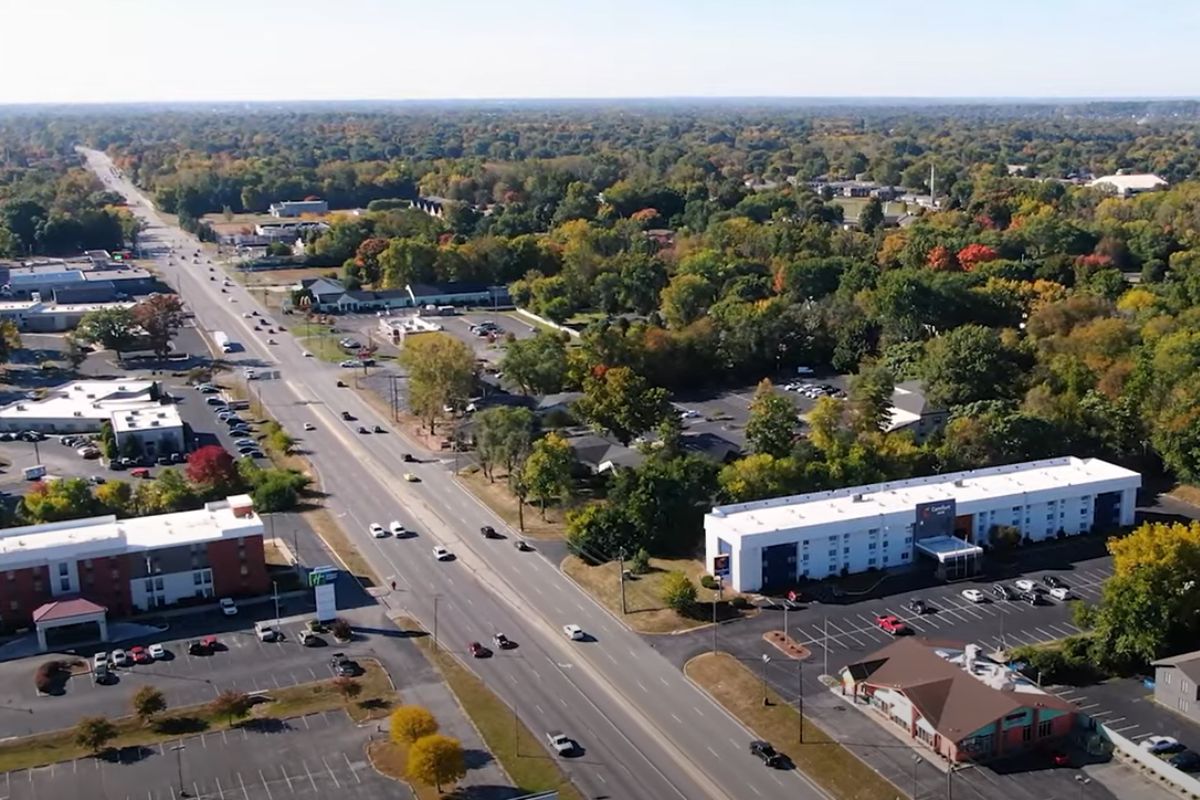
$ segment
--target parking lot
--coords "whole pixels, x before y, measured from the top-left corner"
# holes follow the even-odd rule
[[[33,800],[37,798],[92,797],[133,800],[176,800],[181,788],[192,798],[263,800],[324,795],[346,795],[370,800],[395,797],[398,785],[375,772],[366,759],[365,746],[371,735],[379,735],[374,727],[357,728],[345,714],[327,712],[289,720],[276,727],[243,727],[225,732],[203,734],[147,748],[126,748],[110,758],[89,758],[0,775],[0,797],[13,800]]]
[[[366,650],[370,639],[362,635],[344,646],[323,635],[326,646],[304,647],[299,644],[300,621],[282,622],[283,640],[263,643],[255,636],[249,616],[240,612],[236,629],[224,623],[225,618],[208,615],[212,627],[205,627],[204,614],[187,618],[196,631],[185,638],[161,638],[170,656],[164,660],[114,669],[115,682],[97,683],[90,674],[77,675],[68,681],[65,694],[58,696],[38,696],[33,683],[34,670],[47,656],[0,663],[0,707],[8,710],[3,719],[6,735],[20,735],[67,727],[87,715],[128,715],[132,696],[141,686],[152,685],[163,691],[170,708],[209,702],[223,690],[236,690],[248,693],[266,691],[333,677],[328,661],[333,652],[344,652],[352,658]],[[220,647],[210,655],[190,655],[185,642],[209,633],[216,634]],[[156,640],[121,642],[125,651],[135,644],[147,646]],[[94,649],[79,652],[79,658],[90,660]],[[272,603],[256,607],[269,614]]]

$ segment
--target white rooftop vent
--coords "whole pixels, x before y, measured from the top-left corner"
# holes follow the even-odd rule
[[[852,502],[858,503],[864,501],[864,495],[861,493],[857,493],[852,495]]]
[[[960,478],[961,479],[956,479],[954,482],[954,486],[958,487],[962,488],[961,487],[965,486],[965,480]]]

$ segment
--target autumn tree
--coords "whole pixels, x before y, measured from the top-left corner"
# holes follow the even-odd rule
[[[153,294],[133,307],[131,316],[134,323],[144,331],[156,356],[164,359],[171,351],[170,343],[182,325],[185,317],[182,301],[175,294]]]
[[[226,717],[231,726],[234,719],[242,717],[249,713],[252,703],[250,696],[245,693],[234,690],[224,690],[209,703],[210,707],[215,714]]]
[[[998,252],[993,248],[987,245],[976,243],[972,243],[959,250],[956,255],[956,260],[964,270],[970,272],[979,264],[996,260],[999,256]]]
[[[234,492],[242,484],[235,460],[221,445],[205,445],[190,453],[187,458],[186,471],[187,479],[197,486],[214,495],[222,495]]]
[[[795,461],[792,457],[778,458],[767,453],[757,453],[736,460],[721,469],[718,480],[722,497],[726,502],[737,503],[786,495],[794,491],[798,481],[799,470]]]
[[[696,587],[686,574],[680,571],[671,571],[664,577],[661,588],[661,599],[669,607],[679,613],[685,613],[693,607],[696,601],[697,593]]]
[[[672,328],[683,329],[704,315],[715,298],[715,290],[711,283],[702,276],[688,273],[683,273],[675,276],[662,291],[660,295],[661,312],[664,318]]]
[[[430,434],[435,433],[436,420],[444,414],[444,408],[462,409],[472,389],[475,376],[475,354],[467,344],[447,334],[438,332],[407,336],[399,358],[400,364],[408,373],[409,399],[410,410],[428,424]]]
[[[101,716],[95,717],[85,717],[76,724],[74,731],[74,741],[80,747],[94,754],[100,753],[108,743],[117,736],[117,730],[115,726],[108,718]]]
[[[134,713],[145,725],[149,724],[154,717],[167,709],[167,702],[162,691],[152,685],[146,685],[139,688],[132,698],[132,705]]]
[[[670,413],[667,390],[650,386],[646,380],[628,367],[598,368],[584,380],[583,396],[577,403],[578,410],[595,428],[607,431],[626,446],[637,435],[654,428],[664,414]]]
[[[7,363],[11,358],[14,351],[20,349],[22,344],[17,324],[11,319],[0,320],[0,363]]]
[[[764,379],[758,384],[750,405],[749,416],[745,429],[747,442],[754,453],[764,453],[779,458],[785,457],[791,449],[796,427],[797,412],[790,400],[776,392],[770,380]]]
[[[411,744],[422,738],[436,733],[439,728],[438,722],[432,713],[423,707],[410,705],[403,705],[394,709],[389,716],[389,734],[392,740],[399,744]]]
[[[528,488],[529,495],[539,503],[542,518],[545,519],[546,504],[568,493],[572,485],[571,475],[575,460],[574,453],[569,443],[562,437],[554,433],[549,433],[534,444],[532,449],[522,468],[524,483]]]
[[[456,781],[465,776],[466,772],[465,760],[461,743],[456,739],[439,734],[431,734],[416,740],[409,749],[407,768],[406,772],[409,778],[423,784],[435,786],[436,791],[441,792],[442,785]]]

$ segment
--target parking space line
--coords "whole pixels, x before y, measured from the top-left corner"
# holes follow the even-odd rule
[[[358,784],[361,784],[361,779],[358,774],[349,760],[348,755],[343,751],[343,757],[346,762],[348,768]]]
[[[317,790],[317,786],[314,779],[312,774],[309,770],[305,761],[302,760],[302,764],[313,788],[315,793]]]
[[[1060,638],[1062,636],[1051,633],[1040,627],[1034,629],[1043,634],[1047,637],[1046,641],[1050,641]]]
[[[1059,624],[1051,623],[1047,626],[1058,631],[1065,633],[1065,635],[1070,636],[1074,635],[1079,632],[1079,629],[1068,623]],[[1074,628],[1074,630],[1065,630],[1064,625],[1070,628]]]
[[[249,795],[239,770],[239,772],[237,772],[239,785],[240,783],[243,794],[245,800],[249,800]]]
[[[1084,705],[1079,705],[1078,708],[1080,710],[1086,710],[1092,708],[1098,707],[1100,705],[1097,703],[1091,703]],[[1095,716],[1094,714],[1089,716]]]
[[[864,643],[849,633],[841,630],[835,623],[829,622],[828,624],[834,628],[839,631],[839,635],[844,635],[853,640],[860,646],[864,646]]]
[[[290,778],[286,772],[282,763],[279,766],[279,767],[284,778],[288,786],[289,790],[294,793],[294,789]]]
[[[322,762],[325,766],[335,784],[335,788],[340,788],[340,783],[337,778],[333,771],[323,757],[321,757]]]
[[[273,800],[273,796],[271,792],[268,784],[263,774],[261,769],[258,770],[262,784],[268,795],[268,800]]]
[[[218,789],[219,797],[224,800],[224,794],[223,789],[221,785],[218,776],[218,778],[215,778],[216,784]]]

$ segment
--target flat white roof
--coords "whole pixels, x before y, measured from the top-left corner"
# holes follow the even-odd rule
[[[1068,486],[1084,486],[1112,480],[1129,480],[1131,487],[1140,485],[1140,474],[1098,459],[1066,457],[924,477],[715,507],[706,518],[725,521],[720,529],[722,534],[737,537],[839,522],[866,520],[889,514],[911,512],[920,504],[953,498],[960,504],[976,501],[995,501]]]
[[[983,554],[981,547],[953,536],[934,536],[916,541],[917,548],[936,558],[941,562],[952,556],[962,556],[974,554]]]
[[[1149,190],[1168,185],[1167,181],[1154,174],[1118,174],[1102,176],[1094,179],[1087,185],[1094,186],[1108,185],[1120,191],[1126,191]]]
[[[155,381],[139,380],[86,380],[70,382],[49,390],[43,398],[38,400],[21,400],[0,408],[0,417],[8,419],[109,419],[115,412],[160,406],[150,397]]]
[[[208,503],[200,510],[119,520],[113,515],[0,530],[0,571],[59,561],[112,555],[201,543],[263,533],[262,521],[253,510],[250,496],[240,495]]]
[[[156,405],[149,407],[117,412],[112,415],[112,422],[114,433],[122,433],[156,429],[177,428],[182,426],[182,420],[176,407],[169,405]]]

